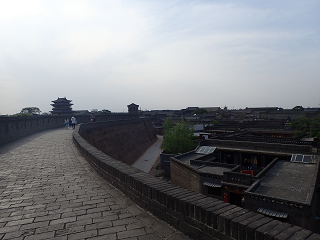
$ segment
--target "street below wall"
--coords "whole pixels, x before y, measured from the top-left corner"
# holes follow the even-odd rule
[[[139,159],[131,165],[134,167],[143,171],[147,173],[149,173],[151,169],[155,163],[159,156],[161,152],[162,151],[160,147],[161,147],[163,140],[163,136],[157,135],[158,139]]]

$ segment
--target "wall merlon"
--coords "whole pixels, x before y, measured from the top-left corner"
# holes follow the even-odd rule
[[[213,206],[213,204],[217,201],[212,201],[212,199],[208,198],[206,199],[204,199],[204,201],[199,202],[196,204],[195,205],[195,210],[194,208],[195,214],[195,219],[203,223],[205,217],[203,217],[204,214],[204,210]],[[203,218],[203,221],[202,219]]]
[[[281,234],[276,235],[274,239],[276,240],[285,239],[283,238],[287,239],[292,236],[296,233],[300,231],[302,228],[297,226],[293,226],[289,228],[280,233]]]
[[[264,240],[273,240],[275,236],[279,234],[280,233],[281,233],[292,226],[291,224],[280,222],[280,224],[271,229],[264,234]]]
[[[224,232],[225,228],[225,220],[227,216],[238,212],[239,214],[243,214],[243,209],[239,207],[234,207],[236,208],[231,209],[220,214],[217,218],[217,230],[220,232]]]
[[[245,214],[235,218],[231,220],[231,232],[230,236],[231,236],[236,239],[238,239],[238,230],[239,222],[243,221],[244,220],[252,217],[256,215],[256,214],[252,212],[249,212]]]
[[[253,240],[258,239],[260,238],[256,238],[255,233],[256,229],[268,223],[269,222],[270,222],[274,219],[267,217],[263,217],[263,218],[250,224],[249,223],[246,230],[247,232],[247,240]]]
[[[211,207],[206,209],[205,211],[206,217],[205,216],[206,222],[206,224],[211,227],[212,227],[212,217],[213,211],[226,207],[230,205],[231,204],[220,201],[217,201],[215,205]]]
[[[225,235],[230,236],[231,234],[231,223],[232,219],[236,218],[245,214],[249,212],[249,210],[245,209],[240,210],[242,211],[233,212],[235,213],[228,214],[228,212],[223,213],[223,214],[227,214],[229,215],[222,216],[222,214],[220,215],[221,217],[221,221],[223,225],[224,229],[224,231]]]
[[[212,201],[206,205],[201,207],[199,210],[200,217],[200,221],[204,224],[206,224],[208,220],[210,221],[211,223],[211,218],[210,216],[210,220],[208,219],[207,218],[208,215],[212,213],[207,209],[209,209],[218,205],[222,203],[224,203],[219,200],[215,199],[212,200],[214,201]]]
[[[287,239],[290,240],[298,240],[305,239],[312,235],[312,232],[310,230],[302,229],[301,230],[295,233],[289,238]]]
[[[313,233],[313,234],[306,239],[307,240],[319,240],[320,238],[320,234]]]
[[[247,227],[248,225],[253,223],[264,218],[264,215],[258,214],[250,218],[244,220],[240,222],[239,221],[238,232],[239,240],[246,240],[247,236]]]
[[[212,220],[210,221],[212,221],[212,225],[214,229],[218,229],[218,216],[221,214],[229,211],[236,208],[238,206],[234,205],[230,205],[219,209],[217,209],[213,211],[211,216]]]

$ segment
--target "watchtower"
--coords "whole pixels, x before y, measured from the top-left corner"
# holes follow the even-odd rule
[[[68,116],[72,115],[73,113],[71,105],[74,105],[70,102],[73,100],[68,100],[64,97],[65,98],[59,98],[58,96],[58,99],[53,101],[52,100],[53,104],[50,104],[53,106],[52,111],[50,111],[53,115],[57,115]]]
[[[131,105],[127,105],[128,109],[128,113],[131,114],[138,114],[138,113],[139,109],[138,111],[139,105],[134,104],[134,103],[129,104]]]

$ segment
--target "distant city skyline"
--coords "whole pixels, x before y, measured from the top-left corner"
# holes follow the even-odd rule
[[[0,114],[16,114],[26,107],[38,107],[44,113],[52,110],[51,102],[59,97],[66,97],[72,101],[74,110],[108,109],[113,112],[127,112],[127,104],[136,103],[143,110],[182,109],[189,106],[241,108],[274,106],[290,109],[298,105],[305,107],[319,107],[320,71],[320,2],[315,0],[305,1],[225,1],[192,0],[176,1],[146,1],[142,0],[122,1],[63,1],[59,0],[47,1],[13,1],[0,1]]]

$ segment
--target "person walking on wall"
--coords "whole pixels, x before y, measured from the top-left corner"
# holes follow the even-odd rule
[[[64,122],[65,128],[66,129],[70,128],[69,127],[69,120],[67,117]]]
[[[72,129],[75,129],[75,125],[77,124],[77,121],[75,117],[73,117],[71,118],[72,124]]]

